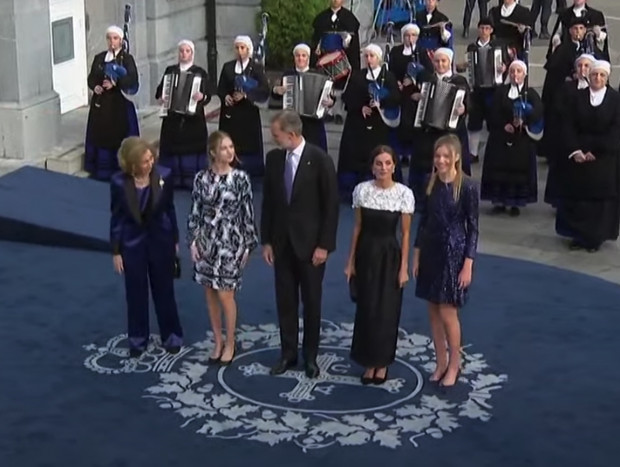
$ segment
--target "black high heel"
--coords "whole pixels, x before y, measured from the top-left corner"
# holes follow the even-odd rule
[[[227,366],[231,364],[235,357],[236,351],[236,343],[233,347],[233,353],[230,359],[231,360],[222,360],[220,356],[220,365],[223,366]],[[223,354],[223,349],[222,352]]]
[[[217,357],[209,357],[208,362],[208,363],[213,364],[215,364],[221,361],[221,357],[224,350],[224,345],[222,344],[220,348],[219,356]]]
[[[387,367],[384,376],[380,378],[375,375],[373,378],[373,384],[378,385],[380,385],[386,382],[388,378],[388,369]]]
[[[365,376],[366,372],[363,373],[360,378],[362,385],[368,385],[373,383],[374,379],[374,372],[373,370],[372,376]]]

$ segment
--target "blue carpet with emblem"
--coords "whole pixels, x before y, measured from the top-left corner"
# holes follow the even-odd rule
[[[462,313],[466,365],[457,388],[443,392],[427,382],[432,355],[425,305],[414,297],[412,283],[406,289],[397,362],[390,368],[390,382],[384,387],[362,387],[357,381],[361,370],[347,360],[354,314],[342,273],[352,225],[352,212],[343,206],[337,251],[330,259],[325,282],[321,363],[324,377],[314,383],[295,371],[276,379],[265,374],[278,357],[278,337],[271,271],[255,254],[247,269],[244,289],[239,293],[240,321],[238,358],[229,368],[208,367],[205,360],[211,344],[202,290],[189,279],[189,257],[183,252],[184,278],[177,282],[177,295],[188,346],[175,359],[161,353],[155,343],[140,361],[128,360],[124,340],[125,317],[122,280],[112,273],[110,256],[104,253],[6,242],[0,243],[0,465],[9,467],[236,466],[425,466],[609,466],[617,464],[617,429],[620,424],[620,374],[617,370],[620,287],[590,277],[522,261],[482,255],[477,260],[471,301]],[[188,194],[178,194],[178,212],[182,224],[188,209]]]

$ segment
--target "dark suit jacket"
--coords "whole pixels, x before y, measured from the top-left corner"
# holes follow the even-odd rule
[[[145,241],[154,246],[160,245],[163,249],[178,243],[179,235],[173,196],[173,182],[170,169],[160,166],[155,166],[151,172],[150,183],[150,195],[145,207],[140,209],[140,202],[132,177],[122,172],[113,175],[110,182],[111,198],[110,241],[113,254],[122,254],[134,248],[142,246]]]
[[[261,241],[262,245],[271,244],[276,255],[285,247],[287,240],[290,241],[297,257],[303,260],[311,258],[315,249],[319,247],[331,252],[336,249],[336,239],[339,209],[339,199],[337,181],[334,164],[330,156],[318,147],[306,142],[296,173],[290,204],[287,200],[284,179],[286,151],[282,149],[274,149],[267,154],[263,191],[261,223]]]

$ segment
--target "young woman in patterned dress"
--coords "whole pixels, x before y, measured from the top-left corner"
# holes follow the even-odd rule
[[[252,251],[259,244],[255,226],[251,182],[247,173],[237,168],[238,161],[232,140],[227,133],[216,131],[209,137],[208,144],[210,167],[197,173],[194,182],[192,197],[192,205],[188,220],[188,240],[194,265],[194,280],[205,287],[206,300],[213,332],[215,346],[209,359],[210,363],[231,364],[235,353],[235,333],[237,313],[235,293],[241,287],[243,270]],[[226,341],[224,342],[222,331],[222,311],[226,320]]]

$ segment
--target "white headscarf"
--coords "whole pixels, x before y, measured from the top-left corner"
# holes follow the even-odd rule
[[[107,28],[105,34],[107,39],[108,34],[120,36],[121,42],[124,38],[124,33],[122,29],[118,26],[112,25]],[[121,50],[122,46],[122,41],[120,46],[118,50],[110,51],[108,50],[104,59],[105,62],[109,62],[115,59],[116,54]]]
[[[253,53],[253,43],[251,38],[247,35],[240,35],[235,38],[234,43],[235,44],[240,43],[245,45],[248,49],[249,53],[249,57],[252,57]]]
[[[611,66],[609,62],[604,60],[595,60],[593,64],[591,65],[590,69],[591,73],[593,71],[604,71],[609,76],[611,73]]]
[[[182,45],[186,45],[191,49],[192,55],[191,59],[189,62],[185,63],[179,63],[179,66],[181,71],[185,71],[192,67],[194,62],[195,50],[195,45],[192,41],[184,39],[177,44],[177,49],[179,49]]]
[[[517,85],[511,82],[511,86],[508,94],[508,98],[513,100],[518,98],[523,87],[524,83]],[[509,70],[515,67],[519,67],[523,70],[526,77],[528,73],[528,68],[525,62],[521,60],[515,60],[509,65]]]
[[[383,61],[383,51],[379,45],[372,43],[365,47],[364,52],[369,52],[375,55],[379,58],[380,61]]]
[[[446,56],[449,60],[452,65],[452,63],[454,56],[454,51],[448,48],[443,47],[435,50],[434,55],[441,55],[439,54]]]
[[[409,23],[401,28],[401,41],[404,45],[404,37],[406,33],[411,32],[419,36],[420,32],[420,28],[414,23]],[[414,47],[410,46],[403,46],[403,55],[407,56],[411,56],[413,52]]]
[[[311,53],[311,51],[310,47],[306,44],[304,43],[300,43],[295,46],[293,50],[293,54],[294,56],[296,52],[301,50],[305,52],[309,57]]]

